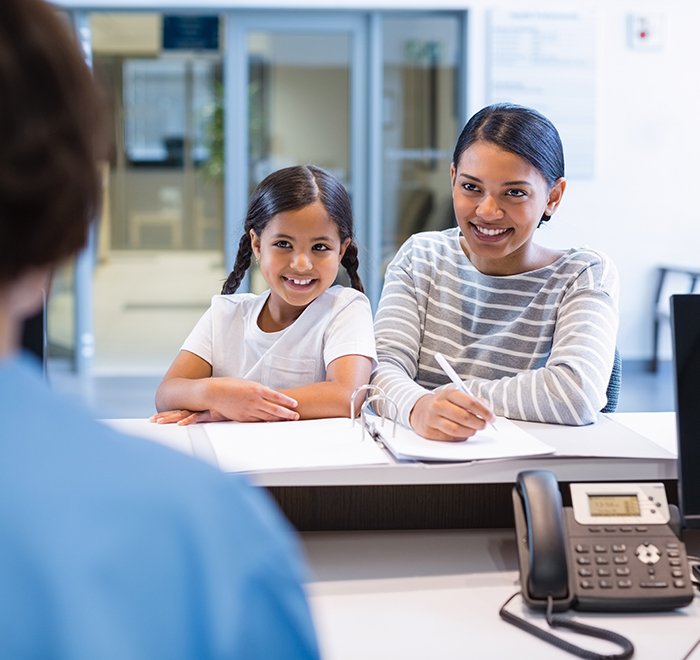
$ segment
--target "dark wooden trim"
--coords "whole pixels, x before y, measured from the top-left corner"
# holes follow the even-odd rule
[[[512,483],[491,484],[447,484],[368,486],[325,486],[269,487],[268,489],[292,525],[299,531],[442,529],[485,528],[513,528]],[[665,483],[669,503],[677,504],[677,488],[675,480]],[[567,483],[561,483],[564,505],[570,505]]]

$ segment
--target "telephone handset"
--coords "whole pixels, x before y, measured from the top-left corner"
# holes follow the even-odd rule
[[[513,493],[515,524],[522,593],[525,603],[532,608],[560,611],[572,608],[591,611],[657,611],[675,609],[689,604],[694,596],[685,548],[669,527],[670,512],[663,485],[658,483],[622,484],[597,483],[571,484],[572,508],[564,507],[554,473],[542,470],[520,472]]]

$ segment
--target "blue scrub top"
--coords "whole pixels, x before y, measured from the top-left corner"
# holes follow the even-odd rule
[[[91,419],[84,411],[50,391],[24,358],[0,360],[0,658],[140,659],[217,658],[317,658],[318,648],[302,585],[303,568],[294,536],[264,491],[254,488],[238,475],[224,475],[210,466],[150,442],[124,436]]]

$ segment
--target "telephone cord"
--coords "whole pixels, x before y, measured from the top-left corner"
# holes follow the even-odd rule
[[[550,627],[556,627],[567,628],[577,633],[609,641],[623,649],[620,653],[602,654],[579,647],[557,636],[506,610],[509,603],[522,592],[518,591],[509,597],[500,609],[499,614],[504,620],[550,644],[579,657],[589,660],[624,660],[633,656],[634,647],[630,640],[617,633],[578,622],[552,613],[553,605],[553,600],[550,595],[547,600],[546,620]]]

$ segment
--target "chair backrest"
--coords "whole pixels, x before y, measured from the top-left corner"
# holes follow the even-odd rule
[[[607,397],[607,402],[605,406],[601,411],[603,413],[615,412],[617,408],[621,386],[622,374],[622,367],[621,358],[618,348],[615,349],[614,361],[612,370],[606,393]]]

